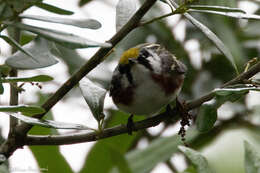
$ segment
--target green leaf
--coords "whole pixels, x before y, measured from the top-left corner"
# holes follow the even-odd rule
[[[29,52],[37,58],[37,61],[29,57],[23,53],[19,51],[15,53],[15,54],[11,56],[6,60],[6,64],[14,68],[19,69],[34,69],[41,68],[53,65],[57,63],[58,62],[55,58],[55,57],[51,51],[54,49],[48,41],[42,38],[38,37],[35,40],[24,46],[22,47]]]
[[[234,85],[224,88],[217,88],[213,90],[213,91],[215,95],[216,103],[215,103],[217,108],[219,107],[227,101],[235,102],[243,96],[247,94],[250,90],[255,91],[260,91],[260,88],[255,88],[257,87],[241,84],[236,84],[238,85]]]
[[[11,116],[16,118],[26,123],[31,125],[35,125],[48,128],[61,129],[68,129],[85,130],[94,130],[86,126],[78,124],[67,123],[54,121],[50,120],[39,119],[30,117],[15,113],[12,114],[10,114]]]
[[[150,142],[149,146],[142,150],[135,150],[128,153],[127,153],[126,157],[128,161],[130,167],[134,173],[140,173],[149,172],[158,164],[162,162],[164,162],[171,158],[173,154],[177,152],[177,146],[183,144],[179,135],[173,135],[175,136],[167,137],[162,137],[155,140],[151,143]],[[196,138],[199,134],[194,128],[190,128],[187,132],[186,138],[186,142],[189,143]]]
[[[215,91],[213,91],[216,95],[221,96],[225,96],[233,94],[245,94],[249,92],[250,91],[260,91],[260,88],[257,88],[253,86],[249,87],[248,87],[245,85],[233,85],[235,86],[231,86],[227,88],[217,88],[213,90]]]
[[[242,13],[246,14],[247,13],[243,10],[239,8],[235,8],[223,6],[218,6],[202,5],[187,5],[189,6],[185,6],[189,9],[193,9],[203,11],[208,11],[223,12],[235,12]]]
[[[1,38],[14,47],[18,50],[19,50],[25,54],[29,57],[30,57],[37,61],[37,57],[36,59],[31,53],[24,49],[23,48],[22,46],[13,39],[11,37],[3,36],[5,35],[0,35],[0,39]]]
[[[136,5],[137,1],[135,0],[119,0],[116,6],[116,31],[119,31],[129,20],[135,12],[136,10]]]
[[[181,173],[198,173],[196,169],[192,164],[191,166],[190,166],[184,171]]]
[[[246,14],[239,12],[241,13],[227,12],[216,11],[204,10],[198,10],[190,9],[192,10],[188,10],[188,12],[194,12],[207,13],[220,15],[234,18],[243,19],[249,19],[260,20],[260,16],[258,15],[250,14]]]
[[[18,105],[16,106],[0,106],[0,112],[20,112],[33,115],[34,114],[40,114],[45,112],[46,111],[42,108],[38,106],[34,106],[22,105]]]
[[[79,3],[80,8],[81,7],[86,4],[92,1],[93,0],[80,0]]]
[[[62,15],[70,15],[74,14],[74,12],[63,9],[60,8],[52,5],[40,2],[36,3],[35,6],[36,6],[43,9],[48,11],[54,13]]]
[[[39,166],[40,170],[36,172],[43,172],[41,173],[48,172],[53,172],[57,173],[59,172],[70,173],[74,173],[74,172],[70,166],[69,164],[61,153],[59,147],[60,146],[29,146]]]
[[[109,149],[111,159],[115,164],[116,162],[116,167],[115,167],[109,172],[112,173],[132,173],[131,169],[130,169],[127,161],[124,155],[115,149],[111,147],[108,147]]]
[[[198,173],[213,173],[216,172],[212,170],[209,165],[208,162],[205,157],[198,152],[194,150],[187,147],[181,146],[178,147],[180,151],[184,153],[191,162],[196,168]]]
[[[28,77],[12,77],[0,78],[0,82],[5,83],[23,82],[47,82],[53,80],[53,77],[46,75],[36,75],[38,76]]]
[[[224,44],[210,29],[194,18],[189,14],[187,13],[182,14],[195,26],[203,32],[201,33],[205,33],[203,34],[208,37],[208,39],[212,41],[216,46],[226,57],[230,62],[234,68],[237,73],[238,73],[238,70],[236,65],[234,61],[234,58],[229,50]],[[173,0],[169,0],[169,1],[174,8],[178,8],[179,7]]]
[[[212,129],[217,119],[217,108],[215,104],[204,104],[200,107],[199,112],[196,121],[196,126],[198,130],[198,131],[203,132],[201,133],[207,132]]]
[[[99,29],[101,27],[101,23],[94,19],[80,19],[82,20],[77,19],[63,18],[55,17],[51,17],[35,15],[21,15],[18,17],[24,18],[36,20],[48,22],[54,23],[58,23],[63,24],[70,25],[82,28],[97,29]]]
[[[80,88],[83,96],[89,107],[92,112],[93,115],[97,121],[99,121],[104,118],[103,108],[104,106],[104,99],[107,91],[103,88],[102,88],[95,84],[87,78],[83,78],[80,82]]]
[[[98,47],[111,47],[111,44],[109,43],[101,43],[84,38],[76,35],[60,31],[51,29],[42,28],[28,25],[20,23],[8,23],[4,22],[7,24],[9,24],[9,25],[20,29],[29,31],[37,34],[49,40],[53,41],[62,45],[65,47],[72,48],[72,49],[79,48]]]
[[[252,146],[249,142],[245,141],[244,142],[244,146],[245,152],[244,156],[245,172],[248,173],[259,173],[260,171],[260,155],[257,149]]]

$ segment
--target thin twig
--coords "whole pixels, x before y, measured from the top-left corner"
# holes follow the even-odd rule
[[[159,17],[154,18],[148,21],[141,22],[139,25],[139,26],[143,26],[154,22],[162,19],[176,14],[180,14],[180,12],[174,12],[176,11],[169,13],[161,16]]]
[[[177,14],[182,14],[186,12],[186,8],[183,7],[185,6],[181,6],[175,10],[172,9],[172,12],[158,17],[156,17],[148,21],[141,22],[140,21],[139,26],[143,26],[154,22],[170,16]],[[171,6],[170,6],[171,8],[173,7]]]
[[[83,142],[97,141],[97,140],[110,137],[115,136],[122,134],[127,133],[128,129],[127,129],[126,125],[120,125],[112,128],[106,128],[103,132],[98,134],[93,132],[89,133],[87,132],[83,132],[75,134],[53,135],[44,136],[34,135],[28,135],[25,141],[25,145],[58,145],[73,144]],[[177,122],[180,117],[176,114],[171,114],[164,112],[160,114],[135,123],[134,124],[134,131],[144,129],[155,126],[164,121],[172,121]],[[248,79],[252,77],[260,71],[260,61],[258,63],[251,67],[248,71],[241,74],[235,78],[221,86],[224,87],[242,82],[244,79]],[[199,107],[202,104],[214,98],[213,92],[187,103],[186,109],[189,110]]]

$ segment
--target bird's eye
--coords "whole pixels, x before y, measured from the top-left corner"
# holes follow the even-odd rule
[[[143,59],[141,58],[145,58],[145,59],[149,57],[150,55],[150,54],[147,50],[143,49],[142,49],[139,54],[138,58]]]

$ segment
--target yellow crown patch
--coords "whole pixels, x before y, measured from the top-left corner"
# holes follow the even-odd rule
[[[129,63],[129,59],[133,58],[137,58],[139,54],[139,48],[133,47],[135,48],[131,48],[124,52],[120,58],[119,63],[120,64],[127,64]]]

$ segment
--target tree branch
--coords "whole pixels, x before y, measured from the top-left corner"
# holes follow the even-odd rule
[[[111,48],[102,48],[85,64],[73,75],[41,106],[47,111],[43,114],[39,114],[34,116],[34,118],[41,118],[59,101],[85,76],[99,64],[103,61],[106,54],[110,52],[111,49],[118,43],[128,34],[134,29],[138,26],[138,24],[147,11],[152,7],[156,0],[146,0],[143,4],[139,9],[127,23],[124,27],[117,32],[108,42],[112,44]],[[18,147],[22,147],[24,144],[23,140],[27,133],[33,126],[25,123],[22,123],[16,127],[15,130],[18,135],[17,139],[12,139],[8,138],[2,145],[0,148],[0,153],[5,155],[8,158]]]
[[[89,133],[83,132],[75,134],[55,135],[42,136],[36,135],[28,135],[25,141],[25,145],[58,145],[73,144],[77,143],[86,142],[96,141],[100,139],[106,138],[123,134],[128,132],[126,125],[121,125],[105,129],[102,133],[98,134],[94,132]],[[162,122],[167,120],[177,122],[180,118],[178,114],[173,110],[170,113],[164,112],[158,115],[146,119],[138,122],[135,122],[133,130],[135,131],[155,126]],[[241,74],[235,78],[221,86],[225,87],[229,85],[237,84],[241,82],[246,79],[253,77],[256,73],[260,72],[260,62],[259,62],[248,70],[248,71]],[[198,107],[205,102],[210,100],[214,98],[213,92],[210,93],[195,100],[191,101],[187,103],[187,111]]]
[[[12,105],[17,105],[18,103],[18,96],[19,94],[17,88],[17,83],[10,83],[10,99],[9,104]],[[15,127],[17,126],[18,122],[19,121],[15,118],[11,116],[10,116],[9,133],[9,137],[15,135]],[[20,38],[20,30],[16,28],[14,28],[11,35],[13,35],[14,40],[16,40],[19,44]],[[9,76],[12,77],[17,77],[18,73],[19,72],[15,69],[12,69],[10,72]],[[12,49],[12,53],[15,53],[17,50],[13,45]]]

